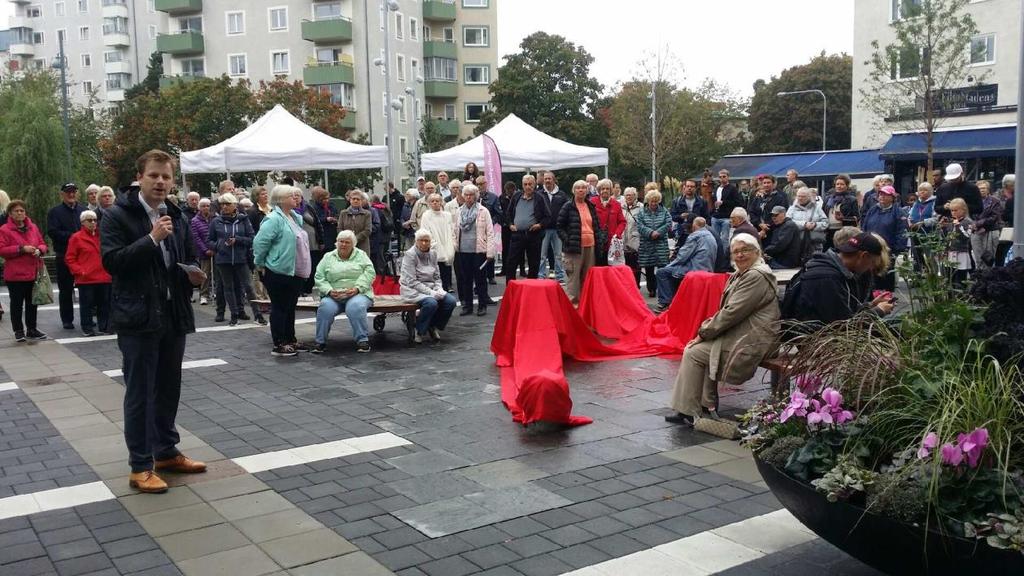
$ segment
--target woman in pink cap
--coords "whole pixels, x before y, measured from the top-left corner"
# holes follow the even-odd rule
[[[904,252],[907,248],[907,223],[898,201],[899,195],[893,187],[888,185],[880,188],[877,195],[877,201],[864,215],[861,222],[862,231],[876,234],[885,239],[893,254],[888,273],[875,285],[878,289],[891,291],[895,289],[895,274],[893,268],[895,256]]]

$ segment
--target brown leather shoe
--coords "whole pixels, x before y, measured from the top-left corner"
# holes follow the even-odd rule
[[[182,454],[178,455],[170,459],[155,461],[155,468],[158,470],[165,470],[180,473],[201,473],[206,472],[207,467],[205,463],[191,459]]]
[[[163,493],[168,491],[168,485],[150,469],[145,471],[136,473],[131,473],[129,477],[129,486],[143,493]]]

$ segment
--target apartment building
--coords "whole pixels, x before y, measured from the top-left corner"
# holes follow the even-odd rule
[[[124,97],[123,90],[144,77],[151,52],[163,53],[164,75],[162,86],[203,77],[246,78],[255,83],[276,78],[299,80],[326,93],[350,110],[344,122],[357,134],[367,133],[374,144],[387,144],[385,59],[391,81],[391,97],[399,106],[394,115],[395,161],[403,167],[415,147],[415,131],[425,116],[437,120],[442,132],[453,141],[470,137],[489,101],[488,85],[497,73],[497,0],[204,0],[7,0],[17,6],[10,23],[10,53],[16,67],[46,67],[58,60],[57,36],[63,35],[74,101],[85,105],[93,95],[101,107],[116,106]]]

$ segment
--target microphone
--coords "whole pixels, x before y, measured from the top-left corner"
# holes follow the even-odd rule
[[[158,213],[160,217],[167,216],[168,212],[167,206],[165,203],[161,203],[157,208]]]

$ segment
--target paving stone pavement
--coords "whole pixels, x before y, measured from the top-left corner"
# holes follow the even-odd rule
[[[0,499],[34,482],[72,478],[76,484],[102,479],[119,499],[0,521],[0,551],[9,541],[30,557],[0,556],[0,574],[68,573],[67,553],[96,557],[96,572],[166,574],[398,574],[403,576],[516,575],[563,574],[778,510],[779,504],[762,483],[748,452],[737,444],[664,423],[678,360],[655,358],[598,363],[565,362],[576,413],[593,417],[594,424],[568,430],[514,425],[499,399],[499,377],[488,348],[496,309],[486,318],[454,318],[441,345],[407,346],[400,324],[391,318],[384,333],[372,335],[373,353],[356,355],[345,319],[336,320],[326,355],[271,358],[266,327],[227,328],[212,322],[212,308],[195,306],[200,332],[189,336],[186,360],[219,359],[227,364],[185,370],[179,418],[183,452],[211,463],[209,474],[171,478],[172,491],[160,496],[132,494],[126,485],[126,457],[121,436],[122,379],[101,374],[121,367],[115,340],[15,345],[8,334],[0,335],[0,382],[14,380],[21,389],[0,393]],[[412,444],[248,474],[230,459],[380,433],[391,432]],[[728,570],[728,574],[790,574],[788,566],[862,576],[875,573],[818,539]],[[767,375],[759,374],[748,384],[723,389],[723,411],[737,412],[767,392]],[[60,460],[53,477],[36,480],[24,466],[21,442],[39,441],[29,447],[43,461]],[[79,335],[60,329],[56,311],[42,311],[40,327],[55,337]],[[299,338],[312,339],[311,314],[300,313]],[[119,519],[115,525],[94,527],[93,515]],[[65,536],[45,535],[63,529],[76,545],[64,552]],[[57,516],[68,525],[44,525]]]

